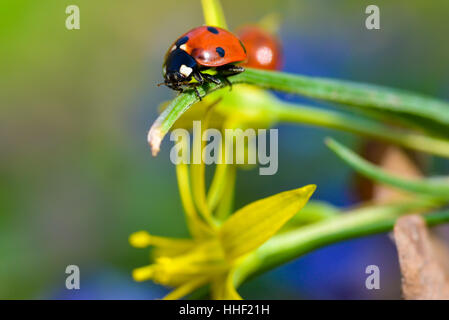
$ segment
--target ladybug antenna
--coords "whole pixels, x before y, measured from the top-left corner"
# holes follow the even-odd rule
[[[157,86],[160,87],[161,85],[165,85],[165,82],[160,82],[162,83],[158,83]]]

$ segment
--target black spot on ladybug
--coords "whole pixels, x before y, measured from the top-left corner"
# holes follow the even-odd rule
[[[216,51],[219,55],[220,57],[224,57],[225,53],[224,49],[220,47],[218,47],[217,46]]]
[[[177,40],[176,45],[178,47],[186,43],[188,43],[186,42],[190,39],[189,38],[188,36],[185,36]]]
[[[212,27],[209,26],[208,28],[207,26],[207,30],[212,33],[214,34],[218,34],[219,32],[216,28]]]

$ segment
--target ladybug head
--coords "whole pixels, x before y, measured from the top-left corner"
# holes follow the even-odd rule
[[[195,59],[186,52],[178,48],[176,48],[167,54],[163,68],[164,84],[170,88],[176,90],[181,90],[183,86],[187,84],[192,78],[193,73],[196,72],[198,67]]]
[[[164,84],[170,88],[176,90],[180,89],[183,83],[186,82],[186,78],[179,72],[175,71],[170,71],[172,72],[166,72],[164,76],[164,82],[161,84]]]

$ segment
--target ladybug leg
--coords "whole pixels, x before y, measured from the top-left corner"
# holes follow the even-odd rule
[[[194,79],[198,81],[199,85],[203,85],[204,83],[204,79],[203,75],[199,72],[194,72],[193,75]]]
[[[228,79],[229,76],[232,76],[240,73],[244,71],[245,70],[243,67],[235,65],[229,64],[227,65],[221,66],[217,68],[217,71],[222,75],[225,82],[230,86],[230,90],[232,90],[232,84]]]
[[[230,76],[238,74],[244,71],[245,70],[243,67],[231,64],[226,65],[222,66],[221,66],[216,69],[221,72],[224,76]]]
[[[197,88],[199,86],[204,84],[204,79],[202,74],[198,71],[197,71],[193,73],[193,78],[199,83],[192,84],[192,86],[194,90],[196,95],[201,102],[202,99]]]
[[[220,79],[212,75],[205,73],[202,74],[202,75],[207,81],[215,83],[215,84],[220,85],[221,83]]]
[[[188,86],[188,90],[189,89],[193,90],[200,101],[202,100],[201,96],[198,90],[198,88],[199,84],[192,84]]]
[[[183,86],[183,88],[179,89],[180,94],[181,93],[185,92],[185,90],[193,90],[200,101],[202,100],[201,96],[197,88],[200,84],[201,83],[191,83]]]
[[[192,83],[187,86],[189,89],[193,90],[200,101],[202,100],[201,96],[198,90],[198,86],[199,86],[202,84],[198,82],[199,83]]]
[[[229,87],[230,88],[229,91],[232,91],[232,84],[227,77],[228,76],[223,76],[223,79],[224,81]]]
[[[197,88],[197,86],[195,86],[194,89],[196,95],[201,102],[202,100],[201,96]]]

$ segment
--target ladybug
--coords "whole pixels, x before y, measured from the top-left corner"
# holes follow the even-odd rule
[[[200,100],[202,99],[196,87],[205,83],[210,82],[217,84],[221,83],[219,76],[227,83],[230,84],[228,77],[243,72],[244,68],[235,64],[239,62],[245,61],[247,57],[246,50],[242,42],[233,34],[225,29],[209,26],[200,26],[189,31],[177,39],[167,52],[163,66],[164,84],[174,90],[182,92],[186,89],[193,89]],[[216,70],[216,75],[204,72],[207,70]],[[196,82],[192,81],[194,78]]]
[[[281,44],[273,34],[255,25],[249,25],[239,28],[236,33],[244,44],[248,53],[248,61],[241,65],[258,69],[273,70],[279,70],[282,65],[282,51]]]

